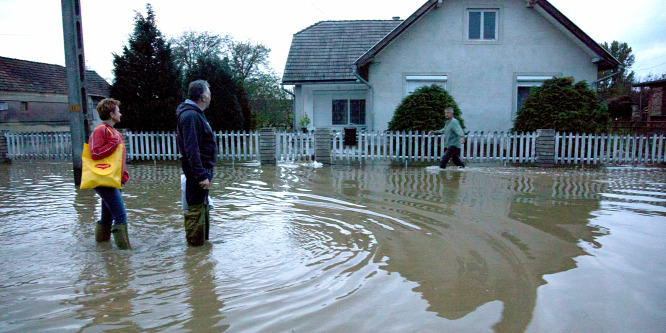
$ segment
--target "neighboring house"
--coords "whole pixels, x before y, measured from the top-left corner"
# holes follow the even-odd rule
[[[19,132],[50,131],[69,131],[69,107],[65,67],[57,65],[0,57],[0,130],[7,130]],[[89,116],[93,123],[101,122],[95,108],[100,100],[109,96],[111,86],[95,72],[88,70],[86,76]]]
[[[651,90],[650,96],[647,102],[647,109],[643,108],[643,105],[639,105],[635,113],[634,119],[638,119],[638,125],[636,122],[632,122],[631,126],[636,131],[636,124],[643,133],[657,133],[666,134],[666,78],[658,80],[634,84],[633,87],[646,88],[650,88]]]
[[[325,21],[314,24],[294,35],[283,77],[283,85],[294,85],[295,101],[295,125],[306,113],[312,121],[312,127],[328,127],[338,130],[349,126],[378,130],[386,130],[396,108],[404,97],[422,85],[440,84],[453,96],[460,108],[468,130],[475,131],[505,131],[511,129],[519,105],[529,93],[530,88],[549,78],[571,76],[577,81],[585,80],[590,85],[597,79],[598,71],[617,68],[619,62],[549,3],[543,0],[429,0],[406,20],[352,21]]]
[[[635,87],[648,87],[652,89],[652,93],[648,102],[647,113],[647,122],[656,121],[666,121],[666,94],[664,94],[666,87],[666,79],[652,81],[640,83],[632,85]]]

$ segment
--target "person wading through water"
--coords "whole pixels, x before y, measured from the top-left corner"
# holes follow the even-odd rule
[[[450,159],[460,168],[464,168],[465,167],[460,158],[461,149],[463,144],[465,143],[464,132],[458,120],[454,116],[454,111],[452,107],[447,107],[445,110],[445,114],[446,122],[444,128],[436,131],[429,131],[429,135],[441,134],[445,135],[443,146],[445,147],[445,152],[441,158],[439,166],[441,169],[445,169],[447,164]]]
[[[217,158],[217,146],[213,132],[204,114],[204,110],[211,104],[211,92],[208,82],[201,80],[190,82],[188,90],[188,98],[177,109],[177,144],[181,157],[181,164],[186,180],[185,193],[187,208],[184,213],[184,225],[188,244],[192,246],[202,246],[207,239],[210,225],[208,195],[215,165]]]

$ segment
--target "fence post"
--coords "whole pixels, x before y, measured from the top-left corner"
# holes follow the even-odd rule
[[[536,167],[554,167],[555,163],[555,129],[537,129],[536,148]]]
[[[0,132],[0,163],[11,163],[11,159],[8,158],[8,141],[6,137],[7,130],[3,130],[1,131]]]
[[[332,163],[331,153],[332,147],[332,141],[331,132],[330,128],[316,128],[314,136],[315,143],[315,161],[316,161],[325,165],[331,165]]]
[[[272,128],[262,128],[260,131],[259,143],[260,163],[268,165],[277,165],[276,154],[276,131]]]

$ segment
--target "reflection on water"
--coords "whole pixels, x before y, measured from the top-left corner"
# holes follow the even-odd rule
[[[100,214],[100,202],[93,191],[74,189],[68,163],[17,162],[0,166],[0,268],[0,331],[58,330],[88,332],[113,330],[134,331],[272,331],[319,332],[342,331],[487,331],[508,332],[577,331],[661,331],[666,323],[666,253],[662,238],[666,213],[666,174],[662,169],[607,168],[595,170],[547,170],[527,168],[484,167],[439,172],[424,168],[394,168],[387,166],[338,166],[315,169],[308,165],[286,164],[272,167],[253,164],[219,166],[211,195],[216,208],[212,213],[211,242],[200,248],[186,247],[180,209],[179,166],[170,162],[128,166],[132,179],[123,191],[134,251],[119,251],[110,243],[94,244],[94,222]]]

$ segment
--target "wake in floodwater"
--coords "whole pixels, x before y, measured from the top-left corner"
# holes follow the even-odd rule
[[[453,172],[451,171],[460,172],[465,172],[469,170],[470,168],[471,167],[467,166],[464,168],[459,168],[456,166],[447,166],[447,168],[443,169],[436,165],[432,166],[429,166],[424,169],[429,172]]]

